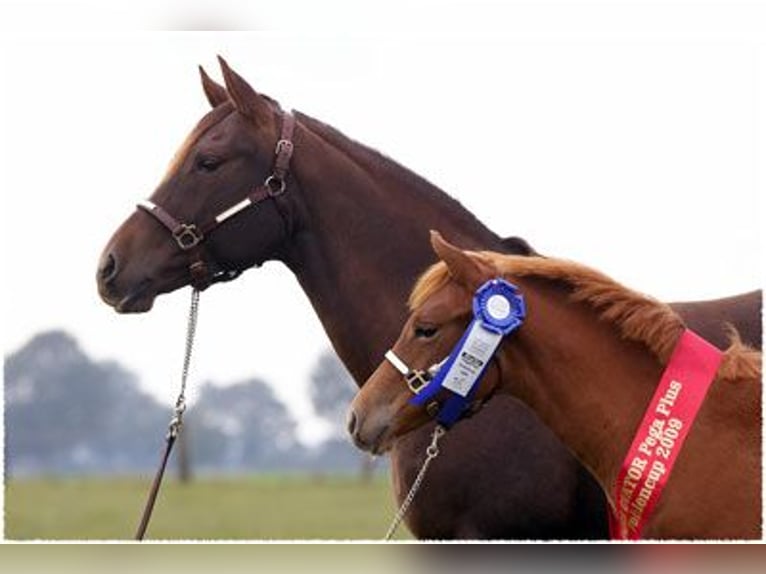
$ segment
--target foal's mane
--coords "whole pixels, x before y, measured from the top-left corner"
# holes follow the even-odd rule
[[[510,280],[514,277],[534,277],[563,284],[571,289],[570,300],[583,303],[594,309],[600,319],[615,324],[624,339],[642,343],[656,356],[663,365],[667,363],[680,335],[686,327],[682,319],[668,305],[653,298],[625,287],[599,271],[575,262],[553,258],[515,256],[486,251],[469,253],[498,274]],[[761,353],[748,347],[741,342],[735,329],[730,327],[731,346],[727,350],[718,374],[719,379],[760,378]],[[445,262],[438,262],[430,267],[418,280],[409,298],[409,308],[414,311],[423,305],[428,298],[452,280]]]

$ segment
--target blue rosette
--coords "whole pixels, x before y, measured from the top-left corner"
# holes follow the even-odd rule
[[[515,285],[501,278],[494,278],[483,284],[476,292],[473,299],[473,309],[474,317],[481,322],[482,326],[491,331],[504,335],[508,335],[522,324],[526,316],[526,308],[523,296]]]

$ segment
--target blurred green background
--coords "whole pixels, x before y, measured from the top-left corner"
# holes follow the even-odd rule
[[[378,540],[382,538],[396,510],[388,477],[379,475],[363,480],[353,476],[254,475],[242,477],[203,478],[184,484],[172,478],[163,484],[146,536],[146,540]],[[5,495],[5,538],[11,540],[132,540],[148,493],[151,478],[41,478],[7,481]],[[405,527],[401,526],[396,539],[409,538]]]

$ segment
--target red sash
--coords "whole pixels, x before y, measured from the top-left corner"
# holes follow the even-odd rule
[[[610,532],[613,540],[638,540],[645,524],[661,495],[677,457],[690,430],[723,356],[721,351],[691,331],[686,330],[679,339],[624,461],[615,486],[615,514],[610,516]]]

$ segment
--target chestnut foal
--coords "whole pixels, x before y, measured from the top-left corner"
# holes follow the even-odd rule
[[[599,272],[571,262],[554,259],[462,251],[432,232],[432,246],[441,260],[422,275],[410,296],[411,314],[391,352],[363,386],[351,406],[352,435],[357,445],[374,453],[389,450],[397,438],[425,424],[456,396],[454,384],[431,389],[428,399],[412,397],[425,389],[409,384],[419,377],[427,390],[431,373],[452,367],[439,362],[453,349],[466,350],[467,325],[476,312],[476,293],[492,282],[512,281],[510,299],[491,312],[508,317],[511,307],[517,306],[518,330],[499,341],[496,352],[484,361],[482,375],[452,423],[495,393],[509,393],[529,405],[595,477],[615,513],[618,502],[615,487],[621,477],[621,464],[680,338],[687,332],[684,322],[669,306],[625,288]],[[686,439],[667,484],[640,530],[645,538],[758,538],[761,534],[761,353],[743,345],[732,329],[731,346],[720,355],[717,370]],[[408,384],[404,384],[399,371],[408,373]],[[491,467],[470,472],[493,472]]]

